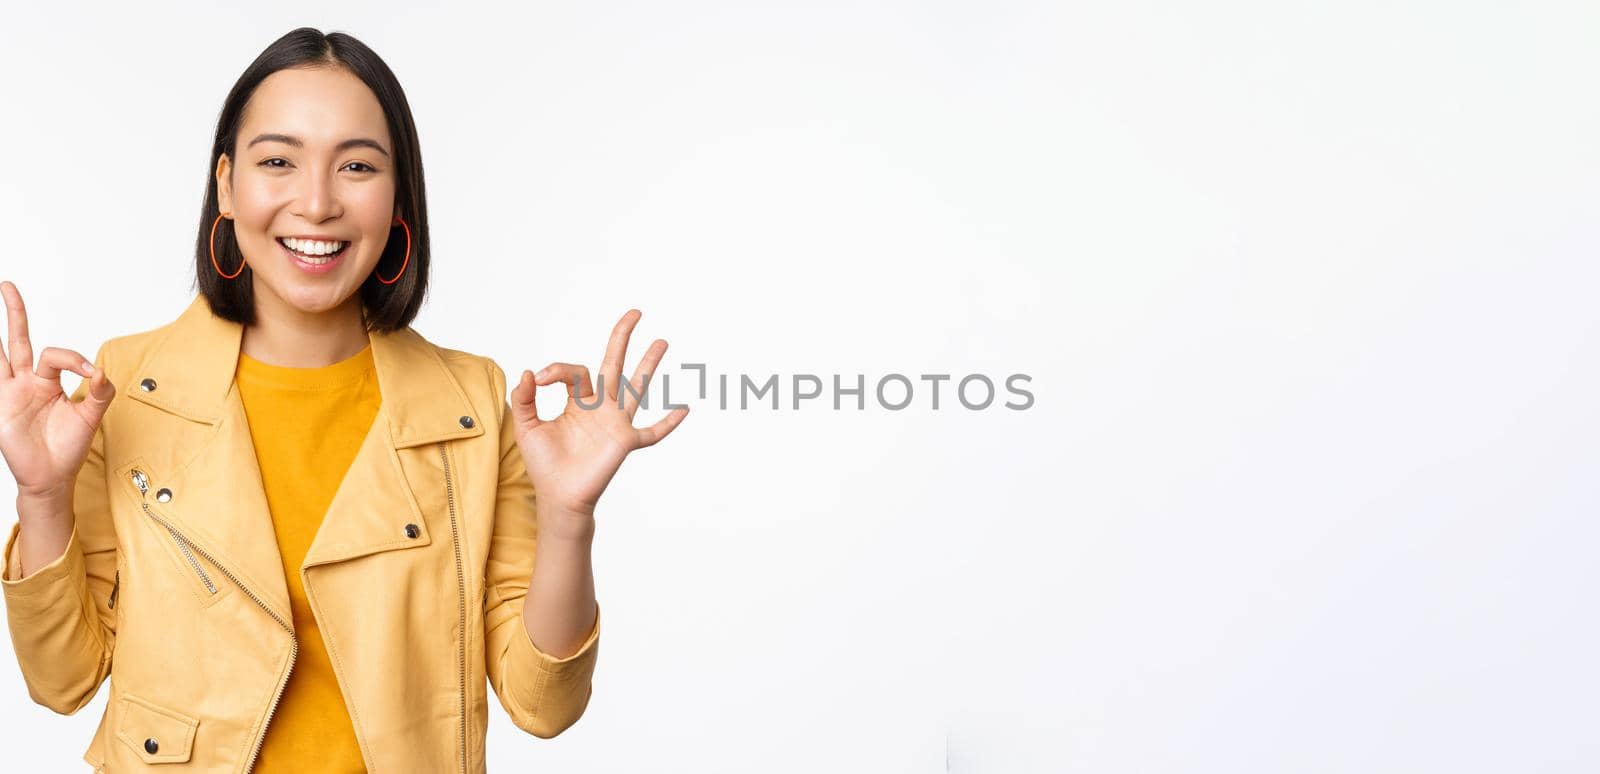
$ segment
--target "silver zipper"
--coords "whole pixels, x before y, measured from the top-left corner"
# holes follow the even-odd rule
[[[458,646],[460,712],[461,768],[463,774],[468,772],[466,645],[468,634],[467,626],[465,581],[450,468],[445,442],[437,443],[441,457],[445,477],[456,572],[458,581],[459,621],[461,636]]]
[[[157,519],[168,531],[196,573],[201,579],[209,593],[213,594],[217,593],[217,589],[194,555],[188,542],[169,524],[164,521]],[[136,469],[131,474],[133,481],[140,491],[142,499],[146,497],[149,487],[148,477],[141,471]]]
[[[215,565],[236,585],[282,627],[291,637],[291,658],[283,679],[277,689],[267,716],[253,748],[245,772],[252,771],[265,738],[267,728],[273,718],[296,662],[298,651],[298,642],[293,626],[285,621],[213,556],[197,545],[192,545],[180,535],[173,525],[150,509],[148,502],[144,501],[144,496],[148,491],[148,478],[142,471],[134,470],[132,474],[134,482],[141,492],[141,506],[147,514],[165,527],[182,546],[190,546]],[[215,589],[196,562],[196,569],[207,582],[207,586],[215,593]],[[192,555],[186,550],[191,562],[195,561]]]

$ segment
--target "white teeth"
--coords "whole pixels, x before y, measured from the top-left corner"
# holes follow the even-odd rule
[[[320,255],[325,255],[336,252],[344,247],[348,243],[341,241],[304,240],[292,238],[283,238],[279,240],[292,250],[303,255],[315,256]]]
[[[296,254],[302,261],[314,265],[325,265],[335,259],[328,254],[340,251],[347,246],[349,242],[339,241],[301,240],[293,238],[282,238],[278,240]]]

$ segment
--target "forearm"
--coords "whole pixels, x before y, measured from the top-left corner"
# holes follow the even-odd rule
[[[589,515],[540,511],[537,515],[540,527],[536,545],[534,567],[523,605],[523,619],[529,637],[540,651],[557,658],[565,658],[577,652],[593,629],[598,615],[592,567],[593,516]]]
[[[17,547],[20,572],[13,580],[21,579],[63,555],[75,523],[72,495],[32,495],[20,492],[16,500],[19,523]]]

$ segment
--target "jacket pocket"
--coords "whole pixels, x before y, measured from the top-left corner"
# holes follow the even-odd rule
[[[203,608],[209,607],[223,597],[229,586],[206,560],[180,535],[165,525],[152,519],[146,519],[147,526],[156,542],[160,543],[177,573],[184,578],[184,585],[189,588]]]
[[[119,471],[121,483],[132,503],[137,509],[136,518],[146,526],[153,541],[171,561],[175,570],[184,579],[182,585],[188,588],[202,608],[208,608],[226,595],[230,585],[220,581],[214,568],[187,539],[172,526],[153,505],[160,501],[160,491],[154,487],[151,470],[142,458],[136,458],[122,465]]]
[[[130,694],[124,694],[120,699],[117,738],[135,752],[141,761],[148,764],[175,763],[189,761],[198,721],[193,717]]]

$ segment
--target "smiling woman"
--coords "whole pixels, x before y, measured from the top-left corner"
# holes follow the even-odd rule
[[[600,631],[591,557],[597,502],[629,453],[664,439],[687,415],[683,406],[644,429],[632,421],[667,342],[653,341],[623,391],[621,370],[639,310],[629,309],[611,330],[594,386],[587,367],[562,361],[521,373],[508,397],[506,372],[489,357],[435,345],[410,326],[428,285],[429,241],[420,151],[410,109],[392,72],[370,49],[348,35],[301,28],[272,43],[246,70],[225,100],[213,145],[195,263],[200,292],[174,322],[104,341],[92,365],[71,349],[45,347],[35,368],[22,295],[2,281],[9,333],[0,367],[0,449],[18,484],[18,520],[5,544],[0,579],[16,658],[32,699],[61,713],[77,712],[111,679],[105,714],[83,757],[99,770],[130,771],[152,764],[187,763],[194,770],[259,772],[484,771],[489,687],[519,729],[548,739],[574,724],[589,706]],[[546,421],[534,410],[537,387],[570,384],[565,411]],[[63,370],[85,377],[74,396],[61,390]]]
[[[410,323],[419,309],[428,283],[430,244],[420,149],[414,121],[403,90],[389,67],[363,43],[340,32],[325,36],[314,31],[292,33],[268,48],[245,70],[225,102],[214,139],[207,193],[201,215],[195,265],[198,286],[222,317],[248,325],[272,307],[325,311],[359,297],[349,310],[365,313],[371,330],[393,331]]]

